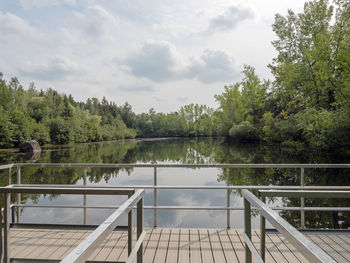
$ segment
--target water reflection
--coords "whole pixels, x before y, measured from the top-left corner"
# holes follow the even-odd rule
[[[349,162],[349,156],[340,153],[304,152],[285,151],[277,147],[248,144],[228,144],[219,139],[204,138],[198,139],[136,140],[95,144],[83,144],[72,147],[58,148],[44,148],[38,162],[113,163],[181,163],[200,164],[223,163],[344,163]],[[296,169],[214,169],[158,168],[157,185],[226,185],[227,181],[232,185],[300,185],[300,171]],[[188,211],[158,210],[158,227],[226,227],[226,211]],[[153,185],[153,169],[147,168],[123,169],[102,168],[88,169],[87,180],[87,185],[107,185],[112,186],[125,185]],[[158,190],[158,205],[174,206],[226,206],[226,190]],[[83,170],[78,168],[51,168],[27,167],[22,169],[22,183],[29,184],[83,184]],[[83,220],[83,209],[53,209],[25,208],[22,212],[21,222],[54,223],[62,223],[81,224]],[[347,169],[305,169],[305,185],[350,185],[350,180]],[[350,213],[306,212],[306,227],[347,228],[350,224]],[[83,196],[56,196],[22,195],[22,202],[27,204],[54,205],[83,205]],[[108,196],[87,196],[87,205],[119,205],[124,199]],[[113,210],[88,209],[87,224],[100,224]],[[306,206],[350,206],[349,200],[330,200],[306,199]],[[0,163],[25,162],[22,155],[9,152],[0,152]],[[243,211],[231,211],[231,227],[243,228]],[[300,226],[300,212],[287,211],[281,213],[288,221],[296,226]],[[243,206],[239,191],[232,191],[231,196],[231,206]],[[290,206],[300,206],[300,199],[289,199],[283,198],[275,202]],[[145,226],[153,227],[153,210],[145,210]],[[152,190],[146,190],[145,205],[153,205],[154,195]],[[7,172],[2,170],[0,179],[3,186],[8,183]],[[13,181],[17,180],[13,171]],[[257,226],[257,218],[253,225]]]

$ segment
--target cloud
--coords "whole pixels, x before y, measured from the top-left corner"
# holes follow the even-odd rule
[[[179,78],[183,69],[185,65],[184,60],[181,55],[177,50],[175,46],[168,42],[164,41],[150,41],[145,44],[138,50],[127,57],[123,62],[128,68],[131,74],[137,77],[144,77],[156,82],[162,82],[174,80]]]
[[[212,50],[205,50],[202,55],[199,59],[193,59],[192,63],[188,69],[187,76],[189,78],[194,78],[205,84],[226,81],[231,81],[238,76],[238,71],[236,70],[233,58],[227,53],[222,51]]]
[[[161,42],[147,42],[142,48],[135,52],[130,54],[122,63],[124,63],[129,73],[136,77],[143,77],[156,82],[163,82],[176,81],[186,79],[195,79],[205,84],[226,81],[231,81],[238,75],[235,66],[233,58],[228,53],[221,51],[209,50],[205,50],[199,58],[187,58],[181,55],[177,50],[175,46],[168,42],[163,41]]]
[[[117,89],[125,92],[129,92],[133,93],[137,92],[141,93],[146,92],[150,92],[155,91],[155,88],[151,86],[145,85],[132,85],[134,86],[128,85],[130,86],[123,86]]]
[[[201,33],[208,35],[208,34],[212,34],[218,32],[225,32],[230,31],[238,26],[239,23],[245,20],[249,19],[254,18],[255,15],[254,15],[253,11],[247,8],[235,6],[232,6],[227,8],[227,9],[224,13],[219,15],[215,17],[210,20],[207,29],[203,32]]]
[[[76,0],[20,0],[20,3],[22,7],[26,9],[39,8],[51,6],[55,6],[66,5],[75,6],[76,4]]]
[[[113,15],[106,10],[102,6],[97,5],[87,7],[84,11],[80,13],[76,13],[77,23],[78,28],[80,28],[89,36],[94,38],[99,37],[106,35],[115,34],[115,30],[119,22],[119,18]]]
[[[179,97],[177,100],[180,102],[184,103],[189,101],[189,98],[187,97]]]
[[[81,71],[76,64],[66,57],[61,56],[57,56],[50,59],[48,63],[39,64],[35,64],[30,61],[27,61],[24,66],[18,69],[20,73],[26,76],[33,78],[52,81],[65,79],[71,75],[75,75]]]
[[[26,21],[19,17],[11,13],[2,13],[0,10],[0,38],[5,38],[5,39],[11,36],[12,37],[25,36],[31,36],[37,34],[36,30],[29,25]]]

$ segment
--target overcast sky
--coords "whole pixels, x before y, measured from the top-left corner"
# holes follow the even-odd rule
[[[263,78],[271,78],[268,65],[276,55],[270,42],[275,38],[272,28],[276,12],[285,15],[288,8],[298,12],[302,10],[304,1],[270,0],[247,0],[241,1],[227,0],[68,0],[0,0],[0,72],[3,72],[6,79],[16,75],[26,89],[32,80],[38,89],[46,89],[50,87],[73,96],[77,100],[85,100],[89,97],[96,97],[100,99],[104,96],[118,104],[123,104],[128,100],[136,113],[148,111],[152,106],[156,111],[171,112],[186,104],[193,103],[206,104],[216,108],[214,95],[222,93],[224,85],[240,81],[243,64],[249,64],[256,68],[258,75]]]

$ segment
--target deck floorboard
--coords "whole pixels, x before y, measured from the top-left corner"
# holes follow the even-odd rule
[[[242,230],[230,229],[177,229],[157,228],[148,230],[143,244],[144,254],[144,262],[192,263],[244,262],[245,246],[242,236]],[[12,228],[10,232],[10,252],[11,258],[20,259],[49,259],[60,260],[71,251],[85,238],[89,235],[92,231],[67,229],[63,230],[43,230],[23,228]],[[338,262],[350,262],[350,232],[319,232],[304,232],[307,236]],[[303,263],[308,261],[280,234],[276,232],[268,232],[266,239],[266,262],[272,262]],[[127,257],[127,231],[114,231],[88,259],[100,262],[108,262],[125,261]],[[252,231],[254,247],[259,248],[260,237],[258,231]],[[136,239],[134,230],[134,244]]]

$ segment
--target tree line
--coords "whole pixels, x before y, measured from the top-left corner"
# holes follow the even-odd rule
[[[178,111],[170,113],[156,113],[152,107],[148,113],[135,114],[130,104],[118,105],[104,98],[100,101],[96,98],[89,99],[85,102],[76,102],[71,95],[60,94],[52,89],[38,91],[32,82],[27,90],[23,89],[16,77],[7,82],[0,73],[0,148],[15,147],[29,139],[36,139],[41,144],[65,144],[73,142],[89,142],[139,137],[184,136],[226,136],[232,140],[280,143],[286,146],[308,146],[320,148],[333,148],[350,145],[350,0],[334,0],[332,6],[327,0],[316,0],[305,3],[303,12],[298,14],[289,9],[286,16],[277,14],[272,28],[277,37],[272,43],[278,55],[269,66],[274,77],[273,81],[260,79],[252,66],[244,65],[242,81],[225,87],[222,94],[214,95],[219,106],[216,110],[205,105],[191,104],[181,107]]]

